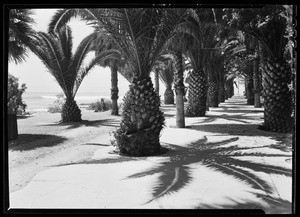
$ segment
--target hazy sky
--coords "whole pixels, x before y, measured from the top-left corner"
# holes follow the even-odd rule
[[[8,67],[10,73],[19,78],[19,83],[25,83],[27,87],[26,92],[62,92],[61,89],[54,79],[40,60],[40,59],[31,52],[30,51],[28,57],[25,62],[17,65],[12,62],[9,63]],[[96,66],[90,72],[83,81],[77,93],[82,93],[95,92],[97,93],[110,92],[111,85],[110,78],[110,69]],[[73,36],[73,49],[77,48],[78,45],[81,40],[93,31],[92,27],[87,26],[85,22],[73,19],[69,24],[72,30]],[[47,27],[56,9],[34,9],[34,15],[33,17],[36,23],[35,28],[36,31],[40,31],[47,32]],[[126,79],[119,75],[119,87],[120,95],[123,95],[128,89],[129,84]]]

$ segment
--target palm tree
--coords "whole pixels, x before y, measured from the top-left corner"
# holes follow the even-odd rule
[[[217,52],[213,52],[210,58],[211,61],[206,64],[207,65],[208,75],[208,93],[209,99],[208,99],[210,108],[211,107],[218,107],[219,103],[219,95],[220,89],[219,91],[220,85],[220,78],[222,63],[223,59],[221,53]]]
[[[116,55],[111,58],[106,58],[104,61],[100,61],[99,64],[102,67],[109,67],[111,71],[111,97],[112,103],[111,114],[114,115],[119,115],[118,100],[119,96],[118,95],[119,92],[118,87],[118,70],[120,73],[122,66],[124,69],[124,61],[122,61],[122,58],[119,52],[114,54]],[[99,30],[95,30],[95,34],[97,34],[97,38],[94,40],[92,50],[96,51],[96,56],[101,53],[111,49],[118,50],[118,48],[116,44],[113,39],[102,30],[101,29]],[[128,77],[127,80],[129,80]]]
[[[34,20],[30,17],[32,14],[32,10],[28,9],[9,9],[9,21],[8,44],[8,61],[13,61],[17,64],[25,60],[27,56],[28,52],[28,48],[30,49],[33,45],[32,37],[35,32],[30,25],[34,24]],[[8,140],[14,139],[18,137],[17,116],[16,112],[12,107],[8,101],[8,113],[7,111],[8,124],[7,126],[9,130]],[[8,80],[14,76],[9,75]],[[11,91],[8,85],[8,93]],[[9,95],[7,99],[10,99]]]
[[[34,24],[34,20],[30,17],[33,13],[31,9],[10,9],[9,12],[9,30],[8,37],[9,35],[8,48],[8,53],[9,61],[14,61],[16,64],[21,62],[24,61],[28,53],[28,48],[31,49],[33,45],[33,41],[32,36],[33,36],[35,32],[30,25]]]
[[[262,46],[262,53],[261,57],[262,67],[262,74],[263,90],[262,95],[264,99],[264,124],[260,128],[268,131],[279,132],[287,132],[291,131],[293,127],[291,113],[292,115],[292,97],[288,86],[291,82],[291,66],[287,61],[288,53],[285,48],[288,43],[288,39],[286,36],[286,29],[288,22],[284,16],[287,12],[285,7],[281,5],[268,5],[259,9],[250,8],[252,9],[234,10],[229,13],[233,15],[231,19],[232,27],[241,29],[256,38]]]
[[[100,9],[71,9],[59,10],[56,15],[56,22],[50,23],[53,29],[58,28],[67,21],[74,15],[79,15],[95,27],[104,29],[113,39],[122,53],[127,64],[128,70],[133,77],[130,87],[124,98],[124,104],[121,123],[119,128],[114,133],[115,140],[114,142],[120,154],[135,156],[152,155],[161,152],[162,149],[159,142],[159,136],[164,124],[164,118],[160,108],[160,99],[153,87],[151,79],[149,75],[161,53],[167,45],[169,39],[173,37],[177,26],[186,14],[187,9],[155,8],[104,8]]]
[[[219,86],[218,84],[219,88],[219,92],[218,99],[219,103],[225,102],[225,77],[224,60],[224,56],[222,55],[219,67]]]
[[[159,76],[166,88],[164,95],[164,104],[174,104],[174,93],[172,89],[173,80],[174,76],[175,70],[174,64],[172,59],[169,59],[165,61],[163,65],[162,70],[159,71]]]
[[[195,41],[195,46],[187,51],[186,54],[188,57],[193,68],[190,74],[189,86],[188,105],[186,109],[186,116],[191,117],[196,117],[205,116],[206,110],[207,94],[208,88],[208,84],[207,73],[203,70],[205,70],[205,62],[209,59],[207,59],[209,55],[212,50],[210,49],[212,44],[211,42],[215,35],[213,34],[215,31],[215,24],[207,23],[197,23],[195,26],[197,29],[196,33],[198,34],[198,40]]]
[[[72,31],[67,25],[62,27],[59,31],[50,33],[38,32],[35,41],[36,46],[32,50],[40,59],[47,68],[62,89],[66,97],[66,101],[62,108],[61,119],[62,122],[76,122],[81,121],[81,111],[76,103],[74,99],[80,85],[84,78],[93,67],[101,60],[107,58],[108,52],[104,52],[94,58],[84,67],[83,62],[88,54],[91,50],[91,45],[96,35],[93,33],[84,38],[78,46],[74,54],[72,51],[73,42],[72,41]]]

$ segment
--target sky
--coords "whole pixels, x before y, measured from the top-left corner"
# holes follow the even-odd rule
[[[26,92],[62,92],[59,86],[52,75],[48,71],[39,58],[30,51],[29,52],[25,62],[16,65],[14,62],[9,62],[8,67],[9,73],[10,73],[19,79],[19,84],[25,83],[27,87]],[[110,75],[110,70],[108,67],[104,68],[96,66],[90,72],[83,81],[77,93],[109,93],[111,88]],[[77,48],[79,42],[93,31],[92,27],[86,25],[86,23],[77,19],[72,19],[69,24],[72,30],[73,36],[73,50]],[[34,15],[32,16],[36,23],[33,28],[37,31],[47,32],[48,25],[56,9],[33,9]],[[118,78],[119,82],[119,95],[124,95],[128,89],[129,82],[119,74]],[[91,58],[94,54],[90,54],[87,59]]]

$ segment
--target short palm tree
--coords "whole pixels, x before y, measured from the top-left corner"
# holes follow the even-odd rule
[[[72,41],[72,31],[67,25],[62,27],[59,31],[50,33],[38,32],[35,40],[36,46],[32,50],[41,60],[62,89],[66,97],[66,101],[62,108],[61,119],[62,122],[76,122],[81,121],[81,111],[76,103],[74,99],[80,85],[87,74],[99,61],[108,57],[109,52],[104,52],[93,58],[84,68],[83,62],[91,50],[91,45],[96,36],[93,33],[84,38],[80,43],[74,53],[72,51],[73,42]]]
[[[219,95],[220,89],[219,91],[220,85],[219,86],[220,78],[219,80],[220,76],[221,70],[220,68],[222,63],[222,57],[219,52],[211,52],[212,55],[210,55],[210,60],[206,65],[205,69],[207,70],[208,78],[208,101],[209,107],[218,107],[219,103]]]
[[[160,101],[159,97],[155,91],[150,77],[150,73],[158,58],[169,40],[175,33],[176,27],[186,14],[187,9],[157,8],[103,8],[101,9],[67,9],[58,11],[56,22],[52,22],[52,29],[58,28],[73,16],[79,15],[95,27],[104,29],[113,39],[122,53],[127,64],[128,70],[133,77],[129,90],[124,98],[124,104],[121,123],[119,129],[114,133],[115,143],[120,153],[125,155],[136,156],[152,155],[161,152],[161,147],[159,141],[160,132],[163,128],[164,120],[163,114],[160,110]]]
[[[215,24],[211,23],[205,23],[201,25],[198,23],[196,23],[197,31],[199,40],[195,41],[195,46],[191,49],[187,51],[187,55],[193,68],[190,74],[189,89],[188,101],[188,105],[186,109],[186,116],[191,117],[198,117],[205,116],[206,111],[206,107],[208,86],[207,72],[204,71],[206,62],[209,55],[212,51],[211,48],[211,40],[214,38]]]
[[[35,33],[36,32],[32,29],[31,25],[34,24],[34,20],[30,17],[33,13],[31,9],[10,9],[9,12],[9,30],[8,37],[9,35],[8,46],[8,51],[9,61],[14,61],[15,63],[19,63],[25,60],[26,57],[28,53],[28,48],[30,49],[34,46],[32,37]]]
[[[174,93],[172,89],[173,80],[174,76],[175,70],[174,64],[172,59],[166,59],[163,64],[162,66],[162,70],[159,71],[159,77],[165,86],[166,88],[164,95],[164,104],[174,104]]]

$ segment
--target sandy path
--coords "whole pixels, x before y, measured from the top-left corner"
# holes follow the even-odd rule
[[[218,108],[211,108],[205,117],[191,118],[186,118],[186,128],[174,128],[175,120],[175,106],[163,106],[162,109],[166,117],[166,125],[160,138],[161,144],[170,150],[163,155],[137,158],[121,156],[110,152],[114,149],[110,144],[109,132],[115,128],[118,124],[120,117],[113,117],[106,113],[83,113],[83,122],[76,125],[63,125],[55,123],[52,118],[47,121],[46,114],[20,123],[22,132],[18,145],[14,144],[10,145],[11,177],[11,189],[10,200],[12,208],[112,208],[197,209],[246,209],[261,208],[267,213],[291,213],[292,207],[292,164],[290,160],[292,156],[291,134],[274,133],[258,130],[257,126],[263,122],[263,108],[258,109],[245,105],[245,100],[233,97]],[[36,121],[35,125],[30,125],[29,120]],[[26,179],[31,180],[26,186]],[[36,134],[30,133],[34,128]]]
[[[59,114],[52,114],[45,112],[40,112],[33,114],[33,116],[26,119],[18,119],[19,133],[19,139],[10,141],[9,146],[9,191],[12,192],[19,190],[25,187],[36,174],[52,166],[61,164],[77,162],[90,159],[93,155],[95,151],[101,147],[101,143],[108,146],[110,139],[109,133],[115,129],[120,118],[109,115],[109,111],[101,113],[95,113],[91,111],[83,110],[82,113],[83,123],[66,125],[56,124],[60,119]]]

